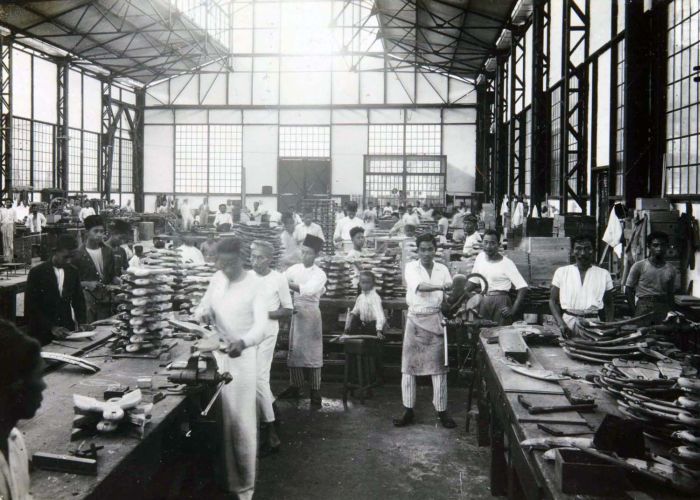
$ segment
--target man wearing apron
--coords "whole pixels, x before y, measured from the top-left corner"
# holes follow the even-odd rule
[[[322,239],[309,234],[305,239],[301,249],[302,263],[293,265],[284,273],[289,283],[290,290],[293,292],[294,308],[289,337],[288,365],[290,372],[290,386],[278,396],[278,399],[298,399],[301,395],[301,390],[304,384],[304,370],[309,374],[310,393],[311,405],[321,406],[322,402],[320,390],[323,359],[322,321],[319,305],[320,297],[325,293],[326,275],[322,269],[315,265],[315,260],[322,248],[324,243]]]
[[[199,351],[213,351],[220,372],[229,372],[234,379],[223,387],[221,395],[222,415],[223,453],[225,488],[233,497],[241,500],[253,498],[255,481],[258,432],[256,390],[258,345],[263,341],[268,324],[267,304],[261,291],[261,281],[253,272],[243,269],[244,259],[241,253],[241,241],[236,238],[228,238],[219,243],[217,251],[217,266],[219,270],[212,278],[206,293],[194,315],[201,321],[206,320],[214,325],[214,334],[199,341],[196,346]],[[219,352],[219,345],[224,342],[227,352]]]
[[[433,387],[433,403],[441,423],[446,428],[454,428],[457,424],[447,415],[447,370],[445,355],[445,341],[442,323],[441,307],[444,297],[444,292],[452,286],[452,279],[446,265],[434,262],[436,243],[433,234],[423,234],[416,239],[419,260],[408,263],[405,267],[406,299],[408,310],[402,353],[402,398],[405,411],[401,418],[393,420],[394,426],[401,427],[413,424],[416,393],[416,376],[431,376]]]

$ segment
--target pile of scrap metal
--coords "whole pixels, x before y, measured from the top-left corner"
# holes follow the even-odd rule
[[[182,268],[185,273],[181,278],[174,283],[176,292],[174,299],[179,311],[192,314],[201,301],[208,287],[212,277],[217,270],[215,264],[211,263],[201,264],[202,265],[186,264],[182,264]]]
[[[357,289],[352,286],[352,270],[351,266],[343,257],[335,256],[330,256],[319,259],[319,265],[326,274],[327,278],[326,291],[325,296],[331,298],[354,298],[357,294]]]

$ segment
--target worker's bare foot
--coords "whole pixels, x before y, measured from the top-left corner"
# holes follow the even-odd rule
[[[446,411],[441,411],[443,412],[438,412],[438,418],[440,421],[443,427],[446,428],[451,429],[456,427],[456,422],[450,417],[449,416]]]
[[[406,408],[404,413],[401,418],[395,419],[393,421],[394,426],[399,427],[404,427],[410,425],[414,423],[414,411],[410,408]]]
[[[299,388],[291,386],[290,386],[277,396],[277,399],[298,399],[302,396],[301,395]]]

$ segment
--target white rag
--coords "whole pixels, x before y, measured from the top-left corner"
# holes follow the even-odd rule
[[[621,238],[623,234],[622,223],[616,214],[614,206],[610,213],[609,220],[605,231],[602,240],[611,247],[617,256],[621,259],[622,253],[622,247]]]
[[[513,213],[511,220],[511,227],[516,228],[522,225],[524,221],[524,204],[518,201],[514,208]]]

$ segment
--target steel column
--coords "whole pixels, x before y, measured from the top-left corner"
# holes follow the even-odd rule
[[[10,196],[13,190],[12,167],[12,42],[10,38],[0,36],[0,181],[2,184],[2,194],[6,196]]]
[[[57,187],[68,192],[69,186],[69,94],[69,61],[65,58],[56,61],[57,69],[57,121],[56,134],[57,138],[56,145],[56,157],[57,159],[55,177]]]
[[[548,86],[549,56],[549,16],[548,12],[549,6],[548,0],[536,0],[533,13],[533,47],[532,52],[533,56],[532,107],[531,136],[532,143],[531,156],[531,207],[540,206],[546,199],[550,184],[550,163],[549,140],[550,130],[548,94],[545,90]]]
[[[102,131],[100,145],[100,169],[101,195],[103,199],[109,200],[111,195],[112,188],[111,183],[111,179],[113,163],[114,139],[117,127],[124,109],[123,105],[118,105],[118,110],[115,115],[113,108],[114,103],[111,94],[111,81],[106,79],[101,81],[102,91]]]
[[[506,57],[502,56],[497,57],[496,73],[494,81],[495,92],[494,97],[494,144],[492,156],[492,199],[498,209],[503,197],[507,192],[508,181],[507,177],[508,169],[507,146],[507,131],[504,118],[507,104],[506,100],[507,92],[506,86],[507,78]]]
[[[514,27],[511,31],[512,35],[510,58],[510,92],[509,135],[509,173],[508,194],[510,199],[514,194],[523,195],[521,184],[524,179],[524,175],[522,175],[524,155],[521,154],[520,144],[524,135],[524,130],[517,109],[520,105],[521,113],[524,106],[525,94],[525,39],[521,31]]]
[[[145,89],[136,89],[136,109],[134,113],[134,121],[131,133],[133,144],[134,162],[133,160],[134,172],[134,203],[136,211],[141,212],[144,210],[144,124],[145,98]]]

